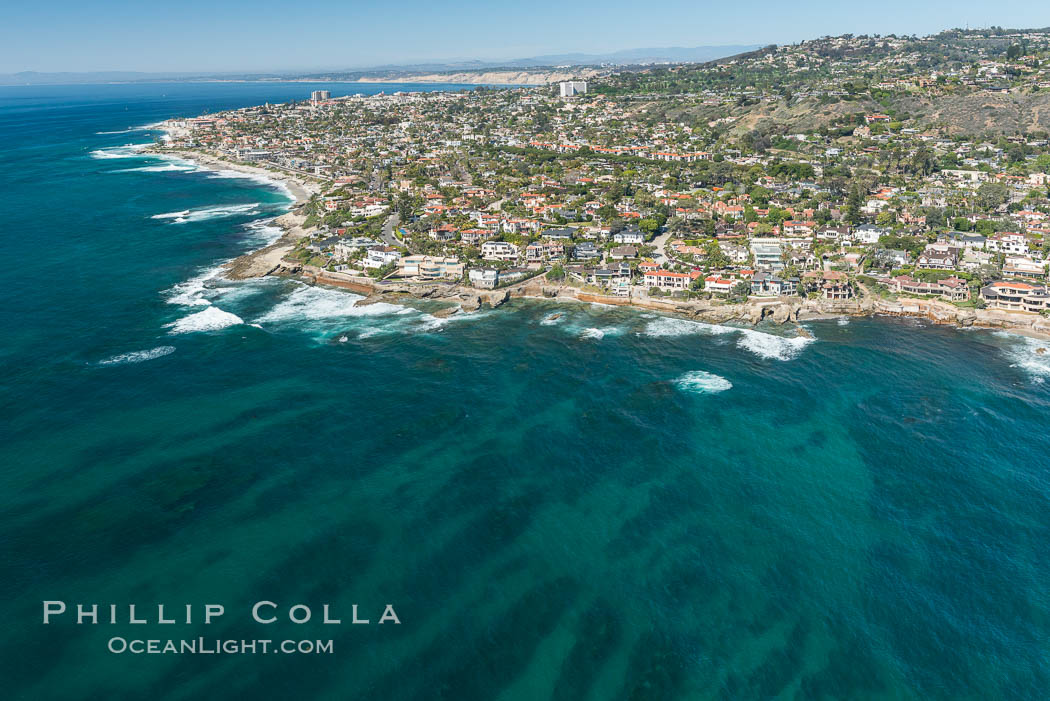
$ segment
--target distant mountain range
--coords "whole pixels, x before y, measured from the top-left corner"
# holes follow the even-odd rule
[[[715,46],[650,48],[627,49],[604,54],[567,53],[501,61],[457,60],[410,64],[394,64],[349,68],[336,71],[214,72],[146,72],[124,71],[76,72],[48,72],[26,71],[0,75],[0,85],[29,85],[160,81],[177,80],[235,80],[332,79],[337,76],[344,79],[354,79],[394,74],[488,71],[503,69],[525,70],[566,66],[631,65],[659,63],[688,63],[709,61],[757,49],[759,45],[720,45]]]

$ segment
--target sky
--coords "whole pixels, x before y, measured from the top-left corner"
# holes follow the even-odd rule
[[[781,0],[657,0],[653,2],[614,0],[539,0],[499,4],[490,1],[392,0],[385,2],[346,0],[186,0],[173,2],[54,0],[50,2],[9,2],[0,13],[0,73],[78,71],[216,72],[325,70],[456,59],[499,60],[565,53],[609,53],[620,49],[738,44],[785,44],[826,35],[853,34],[926,34],[958,26],[1050,27],[1050,2],[1035,0],[886,0],[864,3],[823,0],[788,2]]]

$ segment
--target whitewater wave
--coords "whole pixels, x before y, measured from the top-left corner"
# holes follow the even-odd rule
[[[690,371],[677,379],[673,382],[680,390],[693,393],[717,393],[732,389],[732,383],[724,377],[704,371]]]
[[[698,334],[716,335],[731,334],[740,330],[736,328],[670,317],[660,317],[648,323],[640,335],[652,337],[671,337]]]
[[[789,360],[798,356],[805,347],[814,342],[814,338],[805,336],[785,337],[749,329],[740,329],[741,337],[737,343],[739,347],[763,358],[781,360]]]
[[[108,366],[142,362],[169,355],[175,351],[175,347],[171,346],[161,346],[152,349],[137,351],[116,355],[101,361],[98,364],[102,366]]]
[[[207,306],[212,303],[203,296],[208,287],[206,283],[220,276],[223,271],[221,265],[206,270],[196,276],[174,286],[165,291],[166,301],[171,304],[176,304],[186,306]]]
[[[259,207],[265,206],[261,203],[247,203],[249,204],[227,205],[185,210],[152,215],[151,218],[157,220],[170,220],[174,223],[193,223],[228,217],[253,215],[260,213]]]
[[[198,169],[194,166],[189,164],[169,163],[116,170],[110,172],[116,173],[137,172],[192,172]]]
[[[578,335],[583,339],[599,340],[607,336],[611,336],[622,335],[624,329],[614,326],[607,327],[589,327],[581,330]]]
[[[246,239],[253,244],[263,246],[267,246],[276,242],[285,233],[280,227],[273,224],[273,220],[259,220],[245,225],[244,228],[247,233]]]
[[[1011,362],[1011,367],[1019,368],[1028,374],[1032,381],[1036,383],[1044,383],[1050,376],[1050,341],[1042,340],[998,330],[995,335],[1001,338],[1007,339],[1012,342],[1010,347],[1004,349],[1004,353]]]
[[[358,307],[356,303],[365,298],[360,295],[322,287],[303,286],[298,288],[256,321],[260,323],[283,323],[301,321],[319,321],[358,317],[410,314],[418,313],[413,309],[382,302]]]
[[[130,127],[126,129],[121,130],[105,131],[100,131],[96,132],[96,135],[112,135],[130,133],[145,130],[149,128],[144,126],[139,126],[137,127]]]
[[[244,180],[276,188],[292,201],[296,199],[284,182],[262,175],[226,169],[220,170],[209,170],[208,179],[231,179]]]
[[[837,320],[837,326],[848,326],[850,323],[850,317],[839,317]]]
[[[243,319],[232,313],[223,310],[215,306],[209,306],[205,309],[187,316],[167,325],[171,329],[170,333],[175,334],[220,330],[232,326],[243,324]]]
[[[767,359],[788,360],[797,356],[804,348],[816,339],[807,336],[785,337],[750,329],[726,326],[670,317],[661,317],[648,323],[640,335],[651,337],[676,337],[697,334],[717,336],[731,334],[740,334],[737,345],[742,349]]]
[[[151,144],[126,144],[126,145],[102,148],[90,152],[91,157],[97,159],[110,159],[133,158],[143,157],[141,151]]]

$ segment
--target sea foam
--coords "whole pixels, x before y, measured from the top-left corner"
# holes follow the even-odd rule
[[[116,173],[139,172],[192,172],[197,170],[196,166],[186,163],[182,164],[175,162],[169,162],[167,163],[115,170],[110,172]]]
[[[736,333],[739,329],[731,327],[671,317],[660,317],[648,323],[645,328],[640,334],[651,337],[670,337],[697,334],[718,335]]]
[[[612,326],[606,327],[591,327],[580,330],[578,336],[582,339],[600,340],[608,336],[613,336],[622,335],[623,331],[620,327]]]
[[[284,323],[305,320],[309,321],[332,320],[346,318],[390,315],[413,314],[418,312],[410,308],[382,302],[363,306],[356,306],[363,296],[329,288],[306,286],[297,288],[289,295],[256,321],[260,323]]]
[[[173,223],[193,223],[221,218],[244,215],[260,214],[259,208],[263,206],[262,203],[246,203],[248,204],[227,205],[177,211],[152,215],[151,218],[157,220],[169,220]]]
[[[209,306],[205,309],[187,316],[167,325],[171,329],[170,333],[175,334],[220,330],[231,326],[243,324],[243,320],[236,315],[213,306]]]
[[[221,275],[224,270],[220,265],[201,272],[196,276],[174,286],[165,292],[167,303],[188,306],[207,306],[212,303],[203,296],[208,288],[207,283]]]
[[[791,337],[785,337],[749,329],[740,329],[741,336],[737,343],[738,347],[747,350],[760,357],[786,361],[798,356],[804,348],[815,340],[811,337],[799,336]]]
[[[116,355],[101,361],[98,364],[102,366],[108,366],[142,362],[169,355],[175,351],[175,347],[171,346],[161,346],[152,349],[137,351]]]
[[[272,187],[281,191],[281,193],[289,199],[294,201],[296,199],[284,182],[259,174],[249,173],[227,169],[217,170],[209,170],[206,165],[201,168],[209,171],[208,179],[229,179],[244,180]]]
[[[1050,376],[1050,341],[1042,340],[998,330],[994,335],[1012,341],[1012,345],[1004,349],[1004,353],[1011,362],[1011,367],[1019,368],[1027,373],[1034,383],[1044,383]]]
[[[91,157],[97,159],[139,158],[144,156],[140,152],[151,144],[126,144],[126,145],[102,148],[90,152]]]
[[[690,371],[677,379],[673,382],[680,390],[693,393],[716,393],[725,391],[732,388],[732,383],[727,379],[715,374],[703,371]]]

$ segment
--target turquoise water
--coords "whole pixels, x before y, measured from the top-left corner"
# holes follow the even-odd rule
[[[307,95],[309,84],[158,85],[0,88],[0,189],[4,199],[0,371],[1,579],[0,674],[7,698],[498,699],[1045,698],[1050,687],[1048,598],[1050,361],[1041,342],[985,331],[965,331],[886,319],[811,321],[812,342],[793,338],[793,329],[734,330],[615,308],[524,301],[464,318],[436,320],[425,305],[355,307],[356,296],[279,279],[230,284],[212,276],[218,263],[269,239],[265,220],[289,204],[280,188],[135,154],[150,132],[112,133],[165,118]],[[41,601],[227,606],[221,621],[163,626],[41,624]],[[105,649],[113,637],[333,639],[333,655],[117,655]],[[331,607],[345,625],[252,624],[248,609],[258,600]],[[375,623],[387,603],[395,606],[402,625],[347,626],[354,603]]]

